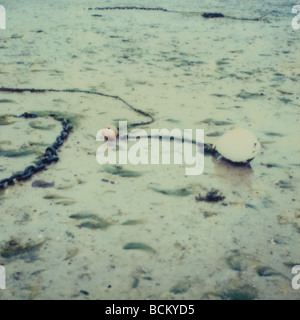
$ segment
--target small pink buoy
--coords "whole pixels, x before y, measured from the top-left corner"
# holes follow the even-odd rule
[[[111,125],[106,126],[103,130],[102,128],[102,133],[105,139],[108,140],[108,139],[111,140],[116,138],[118,134],[118,130],[115,126]]]

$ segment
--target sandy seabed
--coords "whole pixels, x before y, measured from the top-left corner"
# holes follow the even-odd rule
[[[0,194],[0,263],[6,269],[6,290],[0,290],[0,299],[289,299],[300,299],[300,291],[292,288],[292,266],[300,264],[299,137],[300,30],[291,28],[293,2],[289,1],[133,1],[26,1],[3,1],[7,17],[6,30],[0,30],[0,87],[47,89],[75,89],[105,93],[109,96],[78,93],[0,93],[0,179],[6,178],[30,165],[55,139],[61,129],[60,123],[51,118],[21,119],[11,117],[26,112],[59,113],[72,120],[74,129],[59,153],[60,161],[27,181],[5,189]],[[255,133],[263,147],[249,167],[234,166],[210,156],[205,157],[204,173],[197,176],[185,176],[186,165],[98,165],[95,155],[100,143],[96,141],[96,133],[108,123],[117,125],[122,119],[130,124],[149,120],[112,96],[119,96],[131,105],[154,117],[155,122],[140,127],[148,132],[155,128],[204,129],[206,143],[213,143],[221,134],[235,127],[244,127]],[[160,7],[170,11],[146,10],[94,10],[94,8],[115,6]],[[199,194],[204,195],[215,188],[225,198],[217,202],[195,201]],[[221,12],[227,16],[243,18],[263,18],[257,21],[224,18],[203,19],[202,12]],[[50,188],[34,188],[32,184],[39,179],[49,183]],[[21,156],[7,157],[6,151],[31,151]]]

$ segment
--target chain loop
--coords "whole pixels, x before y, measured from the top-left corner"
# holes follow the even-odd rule
[[[68,119],[65,119],[55,114],[48,114],[47,117],[51,117],[57,121],[61,122],[62,128],[61,132],[52,145],[48,147],[42,157],[39,158],[36,166],[28,166],[22,174],[16,174],[9,178],[0,181],[0,190],[6,188],[7,186],[15,184],[14,180],[19,181],[24,181],[30,179],[35,174],[47,168],[47,165],[50,165],[59,161],[59,157],[57,156],[57,152],[63,145],[65,141],[69,136],[73,129],[72,125]],[[100,96],[117,100],[121,102],[130,109],[138,114],[148,118],[149,120],[145,122],[131,123],[131,128],[143,125],[149,125],[155,121],[154,117],[150,114],[140,109],[136,108],[120,97],[115,95],[111,95],[104,93],[86,90],[72,89],[45,89],[23,88],[12,88],[0,87],[0,92],[11,93],[23,93],[27,92],[34,93],[80,93]],[[37,114],[26,112],[19,116],[14,116],[17,118],[32,119],[42,117]],[[163,10],[159,8],[155,10]]]
[[[47,147],[42,157],[38,161],[36,166],[32,165],[26,167],[23,173],[17,173],[10,177],[11,178],[4,179],[0,181],[0,191],[10,186],[15,185],[15,180],[19,182],[20,181],[25,181],[31,178],[33,175],[46,169],[47,165],[50,165],[59,161],[59,158],[57,154],[58,149],[64,144],[64,142],[69,136],[73,128],[69,120],[59,118],[56,114],[52,114],[47,116],[49,116],[58,121],[61,122],[63,128],[60,134],[56,139],[56,140],[51,146]],[[25,112],[25,113],[19,116],[14,116],[17,118],[32,119],[40,117],[39,115]]]

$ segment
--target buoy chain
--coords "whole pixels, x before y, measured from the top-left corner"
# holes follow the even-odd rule
[[[6,187],[15,185],[15,181],[24,181],[30,179],[35,174],[46,169],[47,165],[57,162],[59,158],[56,151],[63,146],[65,139],[67,139],[73,128],[69,120],[61,118],[54,114],[48,114],[47,116],[51,117],[56,120],[61,122],[63,129],[52,145],[46,149],[44,155],[39,160],[36,166],[32,165],[26,168],[23,173],[15,174],[9,178],[0,181],[0,191],[6,188]],[[0,92],[11,93],[17,93],[19,94],[27,92],[38,94],[47,93],[80,93],[105,97],[120,101],[130,109],[136,113],[148,118],[149,121],[133,123],[129,127],[134,127],[148,125],[155,121],[154,117],[150,114],[140,109],[136,108],[120,97],[116,95],[112,95],[100,92],[76,89],[46,89],[24,88],[14,88],[0,87]],[[31,119],[41,117],[40,115],[25,112],[24,114],[14,117],[20,118]]]
[[[115,7],[103,7],[89,8],[89,10],[146,10],[161,11],[165,11],[163,12],[169,11],[169,10],[162,8],[158,7],[154,8],[150,7],[143,7],[129,6],[125,6],[119,7],[121,6],[117,6]]]
[[[61,122],[63,128],[60,134],[55,141],[51,146],[47,147],[42,157],[39,158],[36,166],[31,165],[26,168],[23,173],[18,173],[13,175],[9,178],[1,180],[0,183],[0,190],[2,190],[9,186],[15,185],[15,181],[25,181],[31,178],[35,174],[46,169],[48,165],[50,165],[59,161],[59,156],[58,158],[57,152],[61,147],[64,143],[66,139],[67,139],[73,128],[69,120],[60,118],[56,114],[51,114],[47,116],[49,116],[56,120]],[[41,117],[39,115],[31,113],[26,113],[14,117],[29,119]]]
[[[92,91],[88,90],[72,89],[46,89],[24,88],[13,88],[1,87],[0,92],[11,93],[23,93],[27,92],[39,94],[42,93],[81,93],[85,94],[101,96],[107,98],[109,98],[120,101],[130,109],[138,114],[148,118],[149,120],[150,121],[143,122],[133,123],[129,126],[134,127],[145,125],[149,125],[155,121],[154,117],[150,114],[140,109],[138,109],[127,102],[127,101],[116,95],[112,95],[100,92]]]
[[[192,11],[192,12],[183,11],[169,10],[164,8],[158,7],[147,7],[125,6],[117,6],[115,7],[102,7],[88,8],[88,10],[103,10],[101,11],[108,10],[136,10],[157,11],[161,11],[169,13],[190,14],[201,14],[202,17],[207,19],[224,18],[235,20],[248,21],[262,21],[270,12],[263,15],[263,16],[255,18],[250,18],[236,17],[224,15],[223,13],[213,12],[196,12]]]

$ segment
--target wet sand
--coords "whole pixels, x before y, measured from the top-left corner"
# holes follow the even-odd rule
[[[300,71],[299,48],[300,32],[291,28],[291,1],[248,2],[242,6],[236,1],[224,2],[170,1],[108,1],[104,3],[77,1],[32,1],[26,6],[20,1],[3,1],[7,14],[7,30],[0,30],[0,86],[15,88],[40,88],[89,90],[119,96],[134,107],[152,115],[155,120],[152,124],[140,127],[148,132],[152,129],[204,129],[206,143],[213,143],[221,134],[236,127],[248,128],[255,133],[262,145],[261,150],[249,167],[234,166],[206,155],[204,173],[198,176],[185,176],[185,165],[122,165],[121,168],[97,163],[96,152],[101,143],[96,141],[96,133],[109,123],[116,125],[123,119],[130,124],[149,120],[114,98],[80,93],[0,93],[0,116],[19,115],[25,112],[49,112],[62,114],[73,121],[74,130],[59,152],[60,161],[27,181],[5,189],[0,195],[0,264],[6,268],[6,290],[0,290],[0,299],[296,299],[300,299],[300,291],[293,290],[291,268],[300,263],[299,144],[299,89]],[[0,180],[6,178],[30,165],[54,141],[61,129],[60,123],[50,118],[18,119],[9,116],[0,120],[0,150],[31,151],[24,157],[0,157]],[[89,8],[121,5],[165,8],[173,12],[135,10],[89,10]],[[260,21],[202,18],[201,12],[220,12],[229,16],[250,18],[267,16]],[[199,194],[203,195],[215,188],[226,198],[214,203],[195,200]],[[48,188],[33,188],[31,184],[38,179],[55,185]]]

